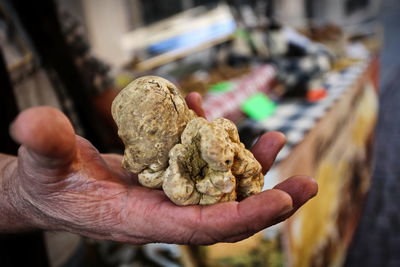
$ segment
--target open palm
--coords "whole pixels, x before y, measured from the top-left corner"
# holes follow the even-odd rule
[[[286,219],[317,192],[317,184],[307,177],[300,176],[289,178],[274,188],[248,198],[242,201],[221,203],[209,206],[177,206],[170,201],[161,190],[148,189],[138,184],[136,175],[128,173],[120,167],[122,156],[113,154],[102,155],[85,139],[76,135],[68,119],[58,110],[48,107],[39,107],[27,110],[20,114],[13,125],[11,132],[15,140],[21,143],[16,171],[10,183],[14,189],[12,198],[14,205],[21,211],[20,216],[28,221],[31,228],[59,230],[65,230],[98,239],[105,239],[138,244],[157,242],[184,244],[210,244],[218,242],[233,242],[246,238],[267,227]],[[272,131],[262,136],[254,147],[252,151],[263,167],[264,172],[268,171],[284,142],[284,135]],[[188,105],[199,114],[203,115],[198,96],[193,94],[187,98]]]

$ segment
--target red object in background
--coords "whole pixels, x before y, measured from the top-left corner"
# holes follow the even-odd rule
[[[320,100],[326,97],[327,96],[327,92],[326,89],[322,88],[321,89],[317,89],[309,90],[307,93],[307,100],[310,102],[315,102]]]

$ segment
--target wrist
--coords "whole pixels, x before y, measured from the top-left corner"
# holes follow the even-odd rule
[[[40,228],[33,215],[29,205],[21,193],[18,174],[17,170],[18,166],[17,157],[0,155],[0,211],[1,215],[0,222],[0,232],[19,232],[36,230]]]

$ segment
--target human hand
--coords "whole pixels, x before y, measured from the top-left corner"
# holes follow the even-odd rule
[[[26,222],[26,226],[32,229],[64,230],[84,235],[93,238],[140,244],[155,242],[204,245],[219,242],[234,242],[248,237],[263,229],[286,219],[317,192],[317,185],[312,179],[300,176],[290,178],[273,188],[239,202],[228,202],[207,206],[177,206],[170,201],[162,191],[143,187],[138,184],[136,175],[128,173],[120,167],[122,155],[102,155],[85,139],[75,135],[72,125],[60,111],[49,107],[38,107],[24,111],[18,116],[11,129],[11,133],[15,140],[21,144],[15,170],[8,181],[9,198],[20,219]],[[284,135],[272,131],[262,136],[254,147],[252,151],[261,164],[265,173],[271,166],[278,152],[284,144]],[[192,94],[187,97],[188,105],[200,115],[204,114],[201,108],[201,98],[196,94]]]

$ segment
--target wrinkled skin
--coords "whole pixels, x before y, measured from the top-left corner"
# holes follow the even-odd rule
[[[102,155],[84,138],[76,136],[68,119],[59,111],[49,107],[37,107],[25,111],[20,114],[11,128],[13,139],[22,144],[17,158],[8,157],[4,166],[4,175],[0,181],[1,192],[0,203],[4,216],[0,218],[0,231],[17,232],[36,229],[65,230],[94,238],[141,244],[151,242],[161,242],[183,244],[210,244],[218,242],[232,242],[246,238],[267,227],[286,219],[317,192],[316,183],[307,177],[299,176],[293,177],[270,189],[239,202],[233,201],[207,206],[190,206],[180,207],[173,204],[162,191],[149,189],[139,185],[136,176],[127,173],[120,167],[122,159],[120,155]],[[285,141],[281,133],[268,133],[261,137],[252,151],[266,172]],[[188,97],[188,101],[194,110],[201,111],[199,96],[193,94]]]

